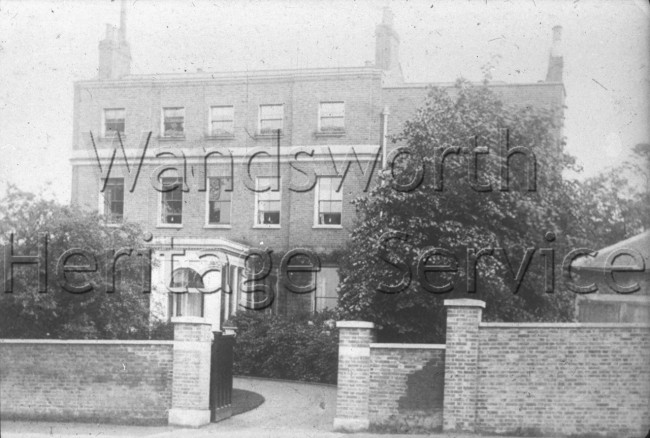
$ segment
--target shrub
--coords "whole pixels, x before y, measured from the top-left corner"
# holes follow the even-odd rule
[[[174,329],[173,325],[170,321],[162,320],[158,320],[153,323],[150,327],[149,335],[149,339],[154,340],[174,340]]]
[[[234,352],[234,374],[292,380],[327,383],[336,383],[338,360],[338,334],[334,325],[334,315],[330,310],[316,315],[285,316],[271,315],[255,312],[243,312],[228,322],[238,328]]]

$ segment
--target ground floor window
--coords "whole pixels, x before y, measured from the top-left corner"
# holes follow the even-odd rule
[[[179,293],[170,292],[170,305],[169,307],[171,316],[175,317],[182,316],[193,316],[204,317],[204,297],[203,293],[190,289],[203,288],[204,286],[203,281],[200,275],[194,270],[190,268],[179,268],[173,272],[171,281],[169,286],[173,288],[178,288],[185,289],[187,292]]]

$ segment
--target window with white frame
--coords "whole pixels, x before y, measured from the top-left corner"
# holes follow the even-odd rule
[[[231,215],[232,191],[226,191],[226,188],[230,187],[230,178],[224,178],[210,177],[208,180],[208,190],[207,197],[208,201],[207,206],[207,225],[231,225]]]
[[[281,197],[281,193],[279,189],[279,178],[273,177],[259,177],[256,181],[256,187],[258,191],[268,187],[268,190],[261,192],[256,192],[255,209],[255,225],[260,226],[280,227]]]
[[[109,178],[106,182],[103,193],[101,193],[103,200],[102,204],[103,210],[102,212],[106,218],[108,223],[113,224],[121,223],[123,219],[124,207],[124,178]]]
[[[118,132],[122,136],[124,135],[125,127],[125,108],[112,108],[108,109],[104,109],[104,137],[111,137],[116,136]]]
[[[163,137],[184,137],[184,125],[185,109],[182,107],[168,107],[163,109]]]
[[[271,104],[267,105],[260,105],[259,118],[259,130],[260,134],[271,134],[283,129],[283,122],[284,108],[283,104]]]
[[[315,221],[315,225],[320,226],[340,226],[342,213],[342,189],[338,190],[341,181],[341,177],[319,177],[316,189]]]
[[[323,132],[339,132],[345,130],[345,107],[344,102],[321,102],[319,110],[319,130]]]
[[[195,316],[202,317],[204,314],[204,304],[203,293],[190,290],[196,288],[204,288],[204,284],[200,275],[194,270],[190,268],[179,268],[172,273],[172,277],[169,287],[185,290],[183,293],[176,293],[170,292],[171,307],[170,305],[171,316]]]
[[[210,136],[230,136],[234,134],[234,110],[232,106],[213,106],[210,110]]]
[[[163,191],[161,192],[160,219],[160,224],[181,225],[182,223],[183,199],[182,184],[184,179],[175,177],[169,178],[161,178],[161,180]]]

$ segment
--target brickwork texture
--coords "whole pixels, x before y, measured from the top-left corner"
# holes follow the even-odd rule
[[[121,422],[137,424],[166,424],[172,396],[172,343],[145,343],[124,341],[108,342],[80,342],[72,341],[46,342],[2,340],[0,344],[0,415],[4,420],[15,419],[102,422]]]
[[[335,428],[345,430],[368,428],[369,403],[370,361],[370,350],[369,345],[375,341],[374,325],[364,322],[355,327],[353,321],[346,327],[339,327],[339,355],[337,404],[335,424]]]
[[[458,301],[468,305],[452,305],[448,308],[447,320],[445,370],[444,405],[445,411],[443,421],[445,430],[454,430],[475,431],[475,426],[477,387],[478,346],[479,336],[478,327],[481,320],[482,308],[477,300],[449,300],[448,302],[454,303]]]
[[[174,340],[173,369],[174,377],[173,381],[172,408],[177,409],[205,410],[209,408],[210,369],[211,363],[211,344],[212,340],[211,323],[196,323],[174,322]]]
[[[396,426],[406,431],[419,430],[433,430],[442,427],[444,376],[444,346],[410,346],[404,347],[376,344],[371,347],[370,361],[369,404],[369,421],[372,426]]]
[[[114,147],[112,139],[102,139],[102,113],[105,108],[125,108],[125,149],[137,151],[143,133],[152,133],[147,157],[153,157],[152,150],[165,147],[181,148],[187,152],[200,154],[203,148],[223,147],[232,150],[235,155],[260,147],[275,148],[276,137],[258,135],[259,107],[265,104],[284,104],[284,119],[280,147],[285,152],[295,147],[315,148],[313,159],[304,154],[292,159],[293,167],[285,161],[282,165],[280,228],[257,228],[254,223],[255,194],[244,186],[244,168],[236,161],[232,199],[232,223],[230,227],[216,228],[206,227],[206,195],[199,190],[203,180],[203,164],[188,164],[188,191],[183,196],[183,225],[180,229],[159,227],[159,193],[150,186],[149,177],[160,161],[145,163],[134,191],[125,190],[124,207],[125,220],[138,222],[155,236],[202,237],[223,238],[255,247],[270,247],[280,252],[299,247],[308,247],[320,252],[329,252],[344,247],[356,215],[352,200],[363,194],[367,180],[355,162],[351,147],[378,146],[380,142],[380,114],[385,106],[389,107],[388,134],[392,136],[400,133],[405,124],[424,103],[427,93],[426,85],[382,87],[380,70],[368,67],[326,71],[316,74],[301,71],[251,78],[215,78],[157,79],[138,77],[115,81],[81,81],[76,83],[73,149],[91,160],[92,164],[73,161],[72,203],[97,210],[100,181],[92,145],[87,134],[92,131],[96,147],[101,151]],[[307,181],[306,172],[314,171],[320,175],[343,175],[346,153],[350,166],[343,185],[342,225],[336,228],[314,227],[315,190],[300,192],[288,190]],[[562,108],[565,89],[558,82],[514,85],[494,85],[493,89],[509,104],[547,108]],[[320,103],[333,101],[345,103],[345,132],[324,134],[318,131]],[[234,113],[234,134],[226,137],[211,137],[208,131],[210,106],[232,106]],[[162,111],[164,107],[185,107],[185,125],[183,138],[161,138]],[[253,177],[275,175],[274,164],[266,165],[257,159],[252,162],[251,173]],[[359,159],[364,171],[370,172],[374,155],[359,154]],[[124,169],[120,153],[110,176],[124,176]],[[214,163],[209,159],[209,176],[219,176]],[[458,90],[446,83],[444,87],[453,97]],[[328,151],[319,147],[330,147],[333,154],[337,155],[334,166]],[[399,146],[389,141],[389,148]]]
[[[479,430],[493,433],[586,435],[597,432],[608,436],[644,436],[650,428],[650,328],[617,326],[609,327],[557,327],[540,325],[531,327],[480,327],[477,408],[476,426]]]
[[[469,432],[523,436],[597,436],[608,437],[645,436],[650,428],[650,324],[569,323],[481,323],[484,302],[475,300],[447,300],[447,337],[444,349],[405,344],[372,344],[374,328],[356,328],[364,322],[339,322],[340,344],[337,417],[355,418],[358,425],[381,425],[395,427],[434,429],[441,424],[446,432]],[[370,346],[368,356],[364,355],[366,345]]]

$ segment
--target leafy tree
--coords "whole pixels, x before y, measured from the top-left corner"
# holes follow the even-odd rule
[[[650,227],[650,144],[639,144],[634,147],[631,158],[621,164],[585,181],[582,189],[590,194],[583,206],[590,214],[592,218],[591,226],[588,231],[590,238],[600,244],[595,249],[623,240],[637,234]]]
[[[588,230],[594,220],[583,207],[590,194],[580,183],[563,177],[563,172],[576,168],[574,159],[564,152],[564,140],[560,137],[561,119],[560,109],[508,106],[486,85],[473,85],[459,80],[453,90],[430,88],[425,103],[394,141],[405,145],[401,154],[390,157],[393,164],[380,172],[378,184],[365,196],[354,201],[359,217],[340,267],[339,306],[344,317],[374,321],[383,329],[379,334],[386,340],[439,342],[444,340],[444,299],[462,297],[486,300],[485,319],[495,321],[566,321],[573,317],[573,293],[564,290],[559,281],[552,282],[551,272],[544,264],[556,265],[555,277],[560,278],[557,266],[571,249],[591,245]],[[429,246],[448,249],[458,262],[458,272],[430,272],[417,276],[418,259]],[[472,269],[468,269],[468,253],[491,247],[493,252],[478,258],[476,288],[472,293]],[[452,255],[435,255],[424,260],[427,264],[455,265]],[[508,158],[503,149],[507,137],[509,149],[520,147],[527,149]],[[447,281],[454,289],[445,292],[426,285],[444,286]],[[509,182],[502,178],[502,170],[508,162]],[[526,270],[526,248],[534,248]],[[554,249],[554,261],[550,257],[550,250],[542,253],[541,248]],[[536,174],[528,167],[531,162],[536,162]],[[409,287],[395,287],[401,280]],[[521,264],[522,277],[516,279]]]
[[[146,338],[149,334],[149,296],[143,293],[143,269],[148,269],[146,257],[132,255],[119,258],[116,264],[115,292],[108,293],[106,272],[110,265],[106,251],[130,248],[135,252],[144,249],[142,235],[137,225],[107,226],[100,216],[74,207],[61,205],[53,201],[45,200],[10,186],[5,197],[0,203],[0,246],[4,247],[0,257],[0,267],[4,266],[5,250],[10,244],[10,236],[13,232],[13,250],[15,255],[38,255],[39,234],[48,235],[47,264],[47,293],[39,293],[38,269],[36,265],[13,265],[13,292],[8,294],[8,280],[1,271],[3,290],[0,296],[0,338],[68,338],[105,339]],[[93,289],[85,293],[71,293],[63,289],[57,270],[57,263],[63,253],[74,248],[82,248],[94,256],[97,262],[97,272],[65,273],[66,285],[79,286],[88,283]],[[74,255],[67,260],[66,265],[88,265],[88,259],[80,255]]]

